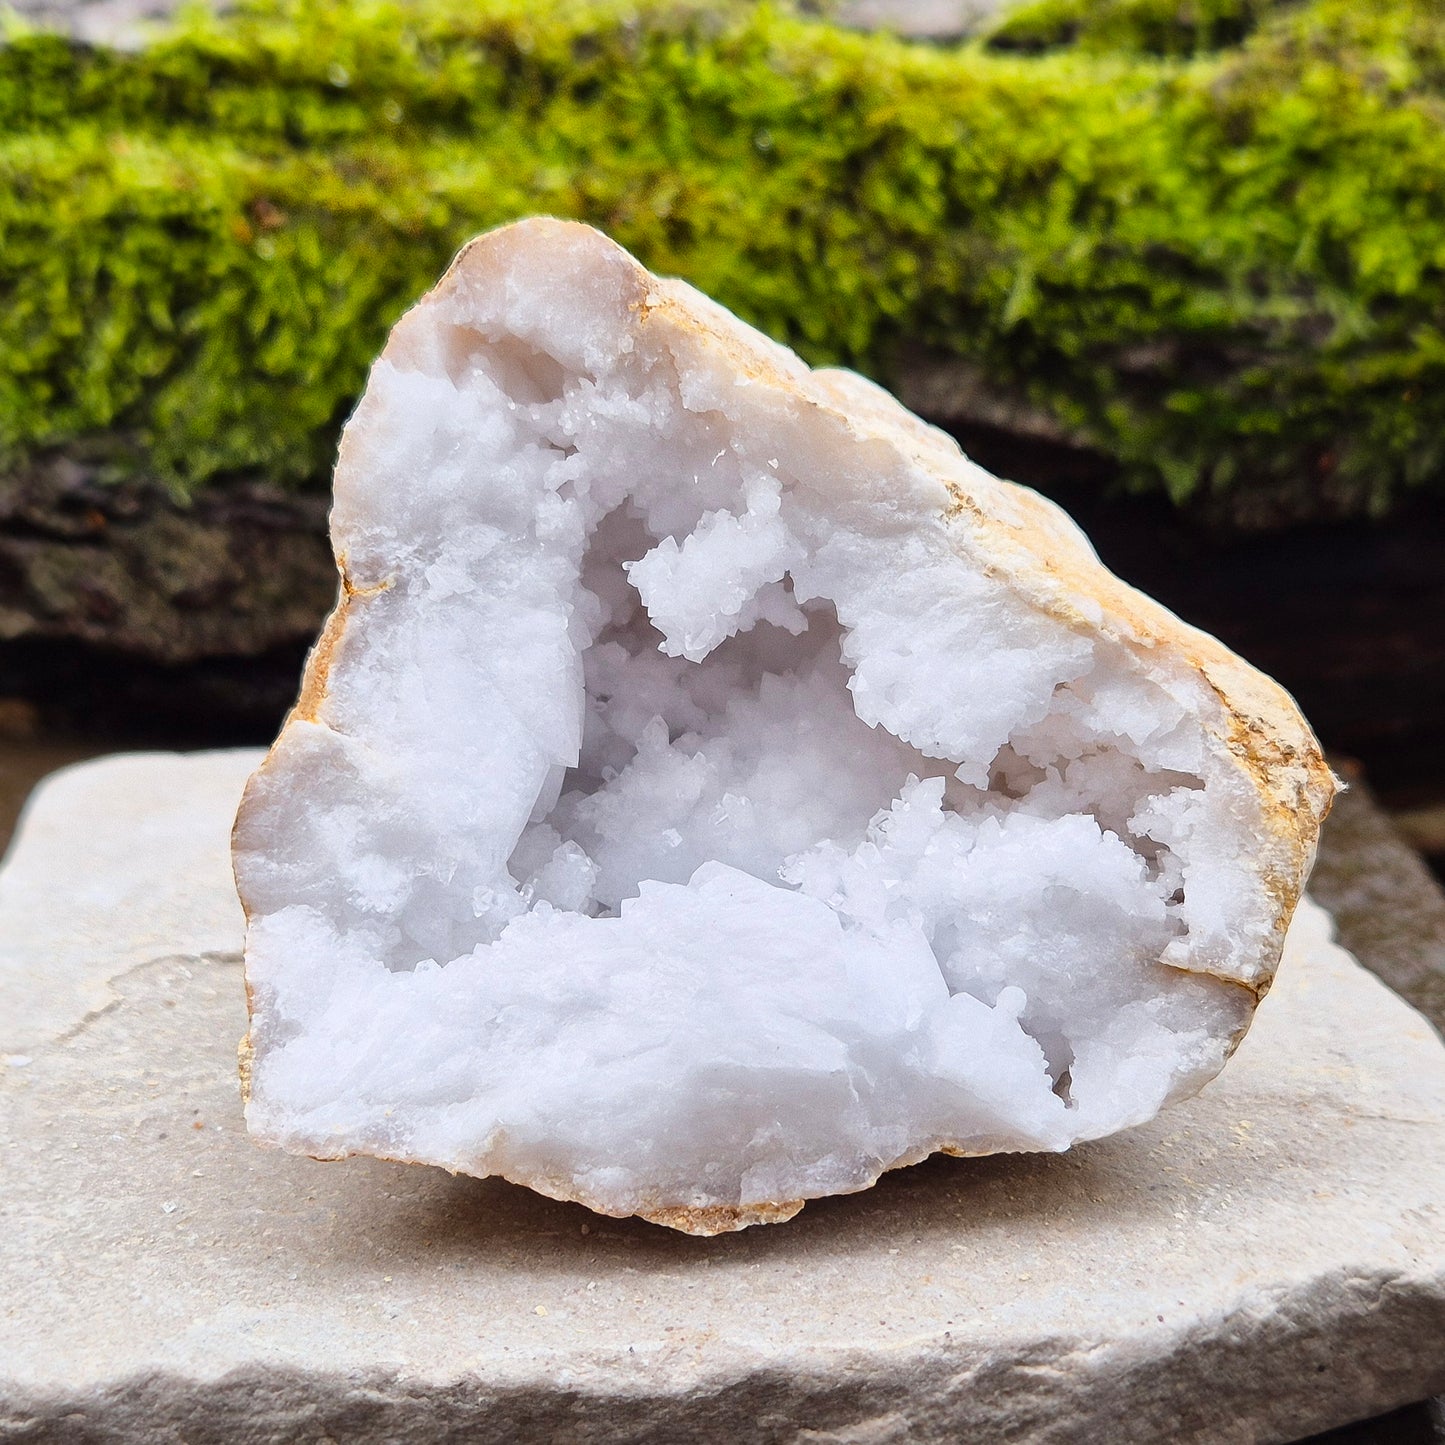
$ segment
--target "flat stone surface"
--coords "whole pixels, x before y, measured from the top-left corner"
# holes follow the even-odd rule
[[[252,749],[200,755],[144,754],[58,771],[32,796],[0,881],[0,1054],[19,1055],[39,1044],[63,1038],[115,1004],[114,980],[161,958],[240,959],[244,922],[229,866],[229,833],[240,790],[262,754]]]
[[[1415,1400],[1445,1386],[1445,1049],[1430,1025],[1329,941],[1326,916],[1303,908],[1277,984],[1235,1060],[1203,1094],[1144,1127],[1061,1156],[929,1161],[859,1195],[811,1204],[793,1223],[707,1240],[599,1217],[504,1184],[364,1159],[324,1164],[255,1149],[242,1128],[233,1053],[244,1024],[238,912],[223,886],[228,816],[255,753],[105,759],[59,775],[36,795],[0,884],[0,1018],[9,1057],[0,1079],[0,1440],[181,1442],[517,1440],[891,1442],[1010,1438],[1050,1441],[1285,1441]],[[66,918],[84,921],[84,943],[64,944]],[[177,894],[181,857],[195,892]]]

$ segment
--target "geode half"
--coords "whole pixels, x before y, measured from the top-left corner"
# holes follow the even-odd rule
[[[258,1138],[323,1159],[362,1153],[510,1179],[596,1209],[706,1234],[789,1217],[808,1199],[853,1190],[930,1153],[1055,1150],[1144,1121],[1218,1072],[1271,980],[1334,782],[1289,696],[1220,645],[1112,577],[1062,511],[1031,492],[994,478],[873,385],[846,371],[814,371],[683,283],[655,278],[596,230],[538,218],[480,237],[393,331],[340,448],[332,526],[342,590],[279,739],[249,786],[235,828],[235,866],[248,926],[247,1123]]]

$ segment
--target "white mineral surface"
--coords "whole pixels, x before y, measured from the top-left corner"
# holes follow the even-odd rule
[[[254,993],[250,1128],[264,1138],[323,1157],[363,1152],[512,1178],[615,1214],[765,1207],[868,1186],[882,1170],[936,1151],[1055,1150],[1144,1121],[1219,1070],[1273,964],[1278,910],[1251,859],[1262,825],[1258,801],[1223,747],[1221,702],[1187,661],[1135,650],[1048,615],[961,554],[944,519],[947,491],[909,458],[729,364],[723,347],[693,347],[640,325],[623,284],[632,262],[558,227],[484,271],[466,271],[400,326],[349,429],[337,478],[333,530],[350,600],[320,696],[299,710],[251,788],[237,828],[236,871],[250,919],[247,974]],[[750,335],[786,378],[807,375],[794,356]],[[740,325],[696,296],[725,337]]]

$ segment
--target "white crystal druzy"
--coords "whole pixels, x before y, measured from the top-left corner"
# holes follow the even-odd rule
[[[1061,513],[986,474],[864,381],[808,368],[683,285],[655,280],[596,231],[533,221],[484,237],[395,331],[343,441],[332,524],[344,594],[311,661],[301,701],[247,794],[236,828],[236,870],[249,919],[249,1125],[261,1137],[323,1158],[362,1152],[505,1176],[612,1214],[638,1213],[702,1232],[788,1215],[808,1198],[866,1187],[884,1170],[936,1151],[1055,1150],[1144,1120],[1218,1071],[1270,977],[1331,787],[1313,740],[1286,697],[1225,652],[1109,578]]]

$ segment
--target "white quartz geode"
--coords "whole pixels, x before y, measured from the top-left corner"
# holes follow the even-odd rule
[[[340,449],[332,525],[343,585],[291,717],[247,792],[235,827],[235,870],[249,922],[246,955],[252,1026],[242,1049],[252,1133],[317,1158],[364,1153],[510,1178],[550,1195],[704,1234],[790,1216],[809,1198],[855,1190],[933,1151],[1055,1150],[1141,1122],[1218,1072],[1270,981],[1334,783],[1290,698],[1230,652],[1110,576],[1058,508],[986,473],[873,385],[847,372],[814,371],[684,284],[654,278],[603,235],[578,224],[533,219],[479,238],[393,332]]]

